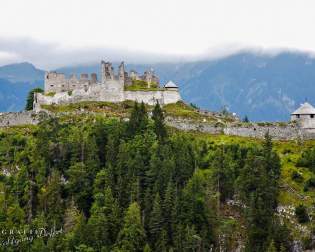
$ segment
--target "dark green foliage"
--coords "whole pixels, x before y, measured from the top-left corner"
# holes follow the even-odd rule
[[[246,211],[248,231],[248,237],[246,247],[246,251],[265,251],[268,246],[268,242],[274,228],[273,221],[273,215],[277,206],[277,198],[279,189],[278,186],[278,182],[280,174],[280,164],[278,156],[272,151],[272,142],[268,132],[267,132],[262,150],[258,149],[250,151],[247,156],[247,159],[238,179],[239,189],[240,196],[248,207]]]
[[[145,106],[143,102],[139,105],[136,101],[133,109],[131,113],[130,119],[128,123],[127,130],[127,134],[130,136],[134,136],[134,135],[143,133],[147,127],[148,123],[148,117],[147,112]]]
[[[262,146],[241,147],[237,144],[215,144],[211,141],[200,141],[183,132],[166,131],[163,112],[158,103],[154,108],[152,119],[148,118],[144,104],[135,103],[129,122],[92,116],[61,118],[56,118],[43,122],[39,126],[26,134],[16,134],[4,133],[0,134],[0,165],[13,175],[0,177],[0,222],[3,227],[27,226],[63,229],[64,233],[53,238],[35,240],[30,249],[37,251],[200,251],[219,250],[219,235],[233,234],[236,221],[226,226],[234,228],[225,232],[222,223],[228,223],[222,213],[227,200],[236,197],[247,207],[239,213],[246,223],[247,251],[265,251],[273,239],[276,249],[283,247],[288,248],[289,232],[277,222],[274,212],[277,206],[278,184],[280,169],[279,157],[274,153],[270,137],[266,134],[266,139]],[[21,244],[20,250],[26,250]]]
[[[303,205],[302,204],[298,205],[295,209],[295,214],[297,218],[299,223],[305,223],[309,221],[309,218],[306,207]]]
[[[295,181],[300,183],[301,182],[303,181],[303,176],[298,172],[294,170],[291,175],[291,179]]]
[[[157,136],[159,140],[163,140],[166,138],[167,134],[166,128],[164,124],[164,117],[163,112],[158,102],[157,102],[152,112],[152,118],[154,122],[154,131]]]
[[[116,246],[115,251],[142,251],[145,245],[145,234],[141,221],[141,217],[139,205],[135,202],[128,207],[124,220],[124,224],[120,232],[119,233]]]
[[[190,106],[193,108],[198,110],[199,109],[200,109],[196,104],[192,103],[190,103]]]
[[[305,167],[309,168],[312,172],[315,172],[315,148],[310,148],[305,151],[303,151],[301,156],[297,162],[296,166],[301,167]]]
[[[247,115],[246,114],[242,121],[246,123],[250,122],[249,121],[249,119]]]
[[[32,110],[33,108],[34,97],[34,93],[43,93],[44,91],[43,89],[39,88],[35,88],[31,90],[28,94],[25,107],[25,110]]]
[[[315,187],[315,177],[313,177],[309,178],[306,182],[304,187],[304,191],[308,191],[310,189],[314,189]]]

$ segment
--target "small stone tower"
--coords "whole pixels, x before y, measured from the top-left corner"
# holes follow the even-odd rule
[[[295,121],[299,124],[301,128],[310,129],[315,129],[315,109],[312,105],[307,102],[306,102],[302,104],[301,105],[301,106],[291,114],[291,121]]]

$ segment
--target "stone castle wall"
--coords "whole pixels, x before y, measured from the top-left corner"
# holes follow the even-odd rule
[[[64,74],[60,73],[52,72],[50,72],[45,74],[45,93],[49,93],[53,92],[56,93],[60,92],[71,91],[76,89],[80,89],[87,88],[91,85],[96,83],[97,81],[97,77],[95,73],[91,74],[91,77],[87,74],[81,74],[79,79],[75,76],[77,75],[73,75],[69,78],[66,78]]]
[[[280,125],[276,124],[260,125],[255,123],[248,126],[247,127],[235,124],[231,124],[216,126],[215,124],[211,124],[202,122],[197,122],[186,120],[180,119],[168,118],[167,123],[168,125],[184,131],[197,131],[212,134],[222,134],[234,136],[248,137],[262,139],[267,132],[271,135],[273,139],[278,140],[288,140],[305,139],[303,140],[311,139],[315,139],[315,130],[301,128],[296,124],[292,124]]]
[[[44,112],[38,113],[31,111],[24,111],[22,112],[18,112],[0,113],[0,127],[18,126],[23,125],[35,125],[39,123],[41,121],[47,118],[48,118],[48,114]]]
[[[157,101],[161,104],[165,104],[174,103],[181,100],[178,90],[166,90],[168,89],[157,91],[124,91],[124,87],[122,83],[118,80],[112,80],[102,84],[97,84],[91,85],[86,89],[74,89],[71,93],[67,92],[60,92],[55,94],[51,96],[45,95],[39,93],[35,94],[34,104],[34,108],[36,111],[40,111],[40,105],[65,104],[80,102],[85,101],[98,101],[117,102],[121,102],[125,100],[129,100],[147,103],[150,105],[154,105]]]
[[[315,130],[304,129],[294,124],[289,124],[282,126],[274,124],[275,125],[268,125],[264,126],[256,124],[252,124],[247,127],[230,124],[224,126],[222,125],[216,125],[204,122],[196,122],[188,120],[168,117],[166,120],[166,125],[185,131],[197,131],[212,134],[222,134],[234,136],[250,137],[253,138],[262,139],[268,130],[273,139],[278,140],[295,140],[300,139],[304,140],[311,139],[315,139]],[[26,125],[35,125],[53,115],[42,112],[37,113],[32,111],[23,111],[25,112],[20,112],[0,113],[0,127],[4,127]]]

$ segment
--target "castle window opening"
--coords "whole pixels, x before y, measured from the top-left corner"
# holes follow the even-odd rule
[[[313,118],[314,118],[314,114],[311,114],[310,117]]]

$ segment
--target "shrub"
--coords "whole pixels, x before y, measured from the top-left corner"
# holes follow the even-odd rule
[[[295,208],[295,214],[299,223],[304,223],[309,222],[309,218],[306,207],[303,205],[301,204]]]
[[[304,191],[308,191],[310,188],[315,188],[315,178],[313,177],[309,178],[306,182],[304,187]]]
[[[293,150],[285,148],[282,152],[282,154],[285,154],[283,155],[288,154],[292,153],[292,151]]]
[[[303,180],[303,176],[298,172],[294,170],[291,175],[291,179],[297,182],[302,182]]]

